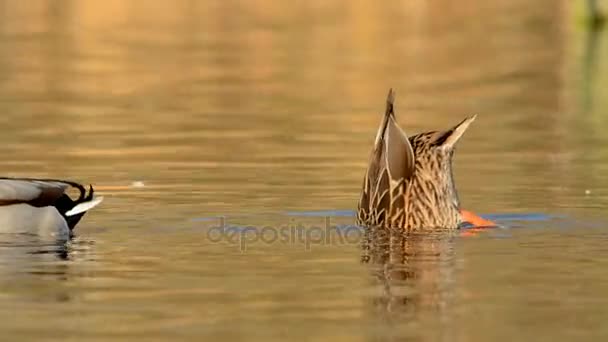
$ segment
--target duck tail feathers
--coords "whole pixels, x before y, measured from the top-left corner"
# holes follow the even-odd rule
[[[74,202],[74,206],[69,210],[64,213],[67,217],[76,215],[81,214],[91,209],[96,206],[103,201],[103,197],[94,197],[94,191],[93,187],[89,184],[89,190],[87,195],[85,190],[83,186],[79,186],[80,194],[79,198]]]
[[[99,196],[101,197],[95,197],[77,204],[71,209],[64,214],[67,216],[72,216],[80,214],[85,212],[91,209],[96,206],[103,201],[103,197]]]
[[[392,87],[389,91],[386,101],[386,106],[384,115],[377,133],[374,145],[376,150],[380,147],[385,135],[390,119],[395,119],[394,109],[395,93]]]

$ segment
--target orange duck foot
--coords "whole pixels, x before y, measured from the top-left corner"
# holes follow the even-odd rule
[[[482,231],[488,228],[497,227],[497,224],[489,220],[482,218],[471,212],[465,210],[461,210],[460,213],[464,222],[470,223],[473,226],[461,232],[461,236],[474,236],[478,234],[478,232]]]
[[[463,222],[467,222],[474,226],[471,228],[487,228],[495,227],[499,226],[495,223],[489,220],[484,219],[469,211],[463,210],[461,208],[460,212],[462,217]]]

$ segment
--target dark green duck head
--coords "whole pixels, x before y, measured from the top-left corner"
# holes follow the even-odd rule
[[[364,180],[358,208],[358,218],[359,224],[371,226],[384,226],[409,230],[440,229],[456,229],[462,222],[459,200],[454,182],[452,170],[452,160],[456,144],[470,125],[475,120],[475,116],[469,117],[447,131],[434,131],[417,134],[409,138],[397,124],[394,111],[394,93],[391,89],[388,95],[385,114],[377,134]]]

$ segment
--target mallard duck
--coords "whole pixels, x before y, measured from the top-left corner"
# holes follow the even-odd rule
[[[358,224],[369,226],[381,226],[411,230],[440,229],[458,229],[463,222],[468,222],[476,226],[494,226],[495,224],[461,208],[452,173],[452,162],[455,146],[476,116],[470,116],[449,130],[420,133],[409,138],[397,124],[394,111],[394,93],[391,88],[388,95],[385,113],[378,131],[365,176],[358,206]]]
[[[0,233],[22,233],[48,235],[59,237],[68,237],[72,235],[72,230],[88,210],[94,207],[102,201],[104,197],[94,197],[94,189],[90,185],[88,193],[83,185],[70,181],[49,179],[11,178],[0,178]],[[79,197],[75,200],[71,199],[66,192],[70,187],[79,190]]]

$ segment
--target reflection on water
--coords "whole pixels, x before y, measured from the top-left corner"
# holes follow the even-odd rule
[[[433,321],[444,323],[450,319],[449,313],[451,304],[450,297],[454,298],[454,286],[456,282],[454,278],[455,268],[454,237],[452,232],[443,232],[435,234],[405,234],[395,230],[373,227],[366,230],[366,238],[362,243],[363,250],[362,261],[370,266],[370,271],[376,287],[380,289],[379,294],[371,297],[372,311],[370,318],[382,325],[386,325],[385,330],[389,335],[406,322],[415,322],[418,317],[433,317]]]
[[[73,179],[96,185],[105,202],[85,216],[69,244],[40,241],[28,236],[0,238],[0,324],[7,339],[150,339],[373,340],[599,340],[608,335],[604,322],[608,316],[604,209],[608,203],[607,154],[607,49],[605,30],[589,33],[578,23],[577,8],[585,5],[574,1],[397,1],[380,5],[370,1],[194,1],[150,2],[130,0],[0,1],[0,165],[4,175]],[[236,227],[325,224],[318,215],[330,214],[334,225],[353,225],[352,217],[344,214],[355,208],[364,169],[389,87],[397,89],[396,114],[407,133],[448,128],[470,113],[479,115],[456,151],[454,170],[461,201],[467,210],[496,214],[508,229],[497,229],[470,237],[394,237],[369,249],[369,262],[361,264],[359,243],[318,244],[306,249],[300,244],[256,243],[243,250],[228,243],[208,240],[202,218],[227,216]],[[138,181],[146,185],[135,189],[127,185]],[[283,213],[317,213],[284,217]],[[510,214],[523,219],[507,222]]]

